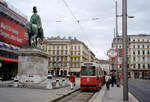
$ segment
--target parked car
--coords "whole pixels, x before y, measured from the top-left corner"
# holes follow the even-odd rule
[[[150,74],[148,74],[143,78],[146,80],[150,80]]]

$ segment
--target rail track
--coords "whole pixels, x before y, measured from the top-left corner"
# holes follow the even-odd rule
[[[67,96],[56,101],[54,102],[88,102],[88,100],[96,93],[94,92],[83,92],[79,90],[80,91],[77,91]]]

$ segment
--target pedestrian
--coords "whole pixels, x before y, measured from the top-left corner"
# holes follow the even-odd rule
[[[118,74],[118,82],[117,86],[120,87],[120,83],[121,77],[121,73],[118,72],[117,76]]]
[[[108,91],[110,87],[111,76],[109,74],[105,76],[105,80],[107,89]]]
[[[70,75],[70,85],[71,89],[73,89],[75,85],[75,77],[73,73]]]
[[[111,77],[111,86],[114,87],[115,81],[115,77],[116,79],[114,72],[112,72]]]

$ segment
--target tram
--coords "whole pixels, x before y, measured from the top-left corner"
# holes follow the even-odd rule
[[[84,91],[87,90],[99,90],[99,89],[102,85],[104,82],[104,72],[100,66],[101,65],[93,62],[84,62],[84,64],[83,62],[81,66],[80,83],[80,90]]]

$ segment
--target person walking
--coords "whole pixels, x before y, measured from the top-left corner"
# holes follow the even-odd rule
[[[110,75],[106,75],[105,78],[106,86],[108,91],[110,89],[110,85],[111,77]]]
[[[70,75],[70,85],[71,89],[73,89],[75,84],[75,77],[73,73]]]
[[[111,78],[111,86],[114,87],[115,81],[115,77],[116,79],[115,75],[114,71],[113,73],[112,71]]]
[[[119,88],[120,86],[120,81],[122,77],[121,78],[121,73],[119,71],[117,75],[118,75],[118,83],[117,84]]]

